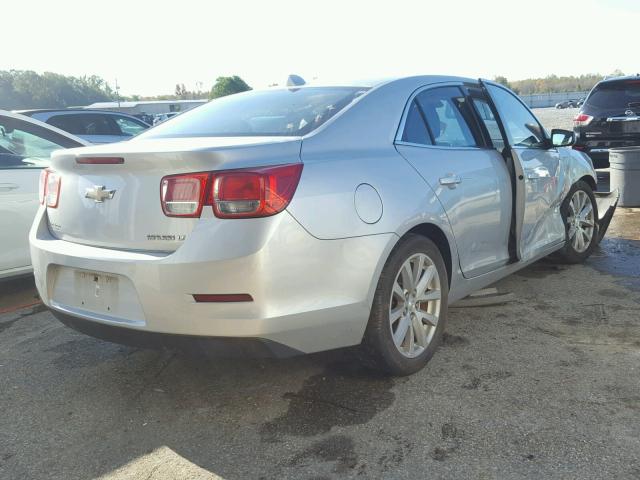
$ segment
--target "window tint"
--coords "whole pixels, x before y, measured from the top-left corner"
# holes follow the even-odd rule
[[[115,121],[119,129],[121,135],[128,136],[134,136],[149,128],[144,125],[131,119],[124,117],[114,116]]]
[[[416,99],[423,113],[433,140],[434,145],[454,147],[476,147],[478,143],[469,125],[470,116],[465,98],[458,87],[443,87],[427,90],[417,95]]]
[[[50,153],[59,149],[82,146],[76,142],[50,130],[15,118],[0,116],[0,169],[7,168],[41,167],[48,166]]]
[[[487,101],[479,98],[473,98],[472,100],[481,121],[484,123],[493,145],[497,150],[502,151],[504,148],[504,141],[497,122]]]
[[[358,87],[301,87],[252,91],[231,95],[213,100],[206,104],[183,113],[170,121],[141,134],[138,138],[224,136],[297,136],[306,135],[317,128],[350,104],[369,89]]]
[[[640,106],[640,81],[635,80],[625,81],[607,82],[597,85],[593,90],[586,101],[588,105],[603,109],[621,109]]]
[[[410,105],[406,120],[402,137],[402,141],[425,145],[431,145],[432,143],[425,123],[415,99]]]
[[[530,111],[512,94],[506,90],[492,85],[486,85],[495,103],[503,123],[510,145],[516,147],[528,147],[539,148],[543,147],[545,143],[544,132],[540,124]]]
[[[53,116],[46,121],[48,123],[68,132],[77,135],[117,135],[118,133],[114,124],[108,115],[90,114],[68,114],[64,115]]]

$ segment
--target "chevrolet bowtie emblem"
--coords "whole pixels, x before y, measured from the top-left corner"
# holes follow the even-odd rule
[[[102,203],[104,200],[113,198],[116,190],[107,190],[105,186],[97,186],[97,185],[91,188],[87,188],[85,194],[85,198],[92,199],[97,203]]]

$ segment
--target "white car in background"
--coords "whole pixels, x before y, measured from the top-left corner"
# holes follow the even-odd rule
[[[38,191],[38,182],[42,169],[48,167],[51,152],[62,149],[90,145],[88,142],[49,125],[22,115],[0,110],[0,279],[30,273],[32,269],[29,250],[28,233],[39,206]]]
[[[93,144],[111,143],[129,140],[151,126],[136,117],[118,112],[83,109],[64,109],[62,110],[27,110],[16,112],[38,120],[81,138]]]
[[[181,112],[167,112],[169,113],[164,113],[155,115],[153,124],[156,125],[176,116]]]

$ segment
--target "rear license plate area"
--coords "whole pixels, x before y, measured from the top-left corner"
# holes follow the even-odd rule
[[[117,301],[118,291],[118,277],[102,273],[85,271],[75,271],[75,280],[80,306],[89,310],[110,314]]]
[[[52,306],[69,313],[92,318],[106,322],[121,323],[139,326],[146,323],[136,289],[130,279],[122,275],[98,271],[79,269],[56,265],[49,274],[55,276],[51,297]]]

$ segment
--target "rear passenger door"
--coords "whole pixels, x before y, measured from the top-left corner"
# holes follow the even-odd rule
[[[502,156],[488,145],[482,134],[468,99],[463,93],[461,84],[448,84],[421,89],[410,98],[396,141],[396,147],[399,153],[412,164],[437,195],[446,212],[455,237],[462,271],[466,277],[472,277],[495,270],[509,262],[509,236],[511,217],[511,186],[509,174]]]
[[[545,251],[549,246],[563,241],[565,237],[565,228],[559,210],[562,201],[559,175],[561,156],[559,150],[551,145],[542,126],[525,105],[511,92],[497,85],[484,84],[496,107],[506,134],[509,151],[505,153],[513,158],[515,171],[515,232],[517,257],[521,260],[527,260]]]

